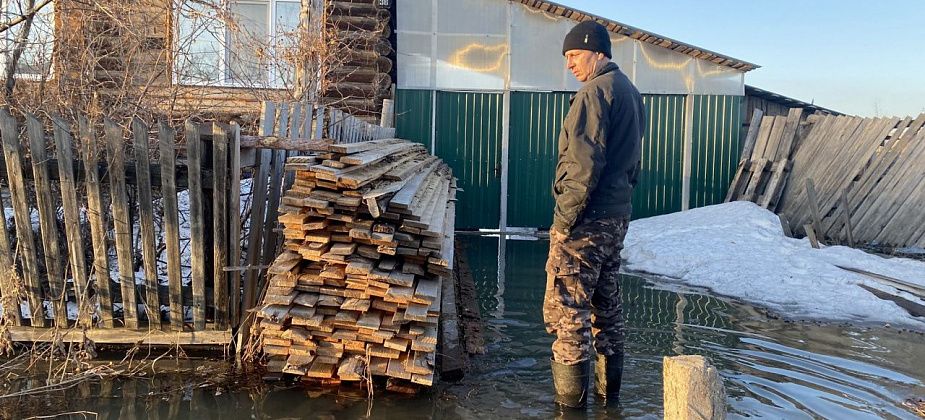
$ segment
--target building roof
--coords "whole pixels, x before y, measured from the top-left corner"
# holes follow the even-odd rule
[[[749,85],[745,85],[745,95],[761,98],[771,102],[777,103],[790,108],[802,108],[805,110],[812,112],[820,112],[835,115],[843,115],[842,113],[826,108],[785,96]]]
[[[613,20],[605,18],[545,0],[509,0],[518,1],[528,7],[571,19],[577,21],[595,20],[605,26],[610,32],[615,33],[672,50],[680,53],[745,72],[759,68],[761,66],[741,60],[678,41]]]

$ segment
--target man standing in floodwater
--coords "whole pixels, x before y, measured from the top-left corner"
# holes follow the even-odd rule
[[[553,357],[551,361],[557,403],[569,407],[585,406],[589,382],[592,337],[596,355],[595,372],[596,392],[610,403],[618,402],[624,356],[624,330],[619,281],[620,256],[632,209],[631,198],[639,170],[641,140],[645,124],[645,113],[641,94],[612,61],[610,34],[601,24],[587,20],[575,26],[565,37],[563,49],[567,67],[583,86],[574,96],[559,137],[557,163],[553,188],[555,203],[553,224],[550,230],[550,251],[546,266],[547,278],[543,311],[547,331],[556,336],[552,347]]]

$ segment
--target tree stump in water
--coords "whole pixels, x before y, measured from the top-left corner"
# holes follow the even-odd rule
[[[726,395],[722,381],[716,369],[705,357],[697,355],[684,355],[686,356],[665,357],[663,361],[664,405],[664,416],[665,420],[708,419],[714,420],[725,419],[725,403]]]

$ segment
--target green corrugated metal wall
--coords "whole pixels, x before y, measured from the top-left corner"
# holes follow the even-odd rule
[[[456,209],[456,229],[498,228],[500,217],[500,198],[502,97],[501,93],[437,92],[436,145],[436,154],[452,167],[454,175],[459,179],[458,186],[464,190],[459,193]]]
[[[681,210],[681,200],[683,157],[683,138],[685,97],[681,95],[643,95],[647,119],[646,133],[642,142],[641,161],[641,171],[633,198],[633,218],[636,219],[674,212]]]
[[[561,92],[512,92],[509,142],[508,225],[524,227],[547,227],[551,225],[553,206],[551,184],[554,177],[555,163],[557,159],[557,141],[562,122],[568,110],[571,93]]]
[[[691,181],[690,207],[693,208],[722,203],[737,166],[741,150],[740,137],[743,96],[694,95],[693,99]]]
[[[500,93],[437,92],[437,123],[436,154],[452,166],[462,188],[457,209],[457,229],[497,228],[500,215],[500,174],[502,103]],[[547,228],[551,223],[552,208],[551,187],[555,163],[558,133],[569,105],[567,92],[512,92],[509,159],[508,226]],[[634,218],[642,218],[681,210],[685,95],[643,95],[647,111],[647,125],[642,147],[642,172],[633,198]],[[740,153],[741,96],[693,96],[691,208],[722,202]],[[398,136],[428,144],[430,139],[431,91],[399,90],[396,99],[396,125]]]
[[[424,144],[430,151],[431,147],[432,125],[433,91],[427,90],[403,90],[397,90],[394,104],[396,137]]]

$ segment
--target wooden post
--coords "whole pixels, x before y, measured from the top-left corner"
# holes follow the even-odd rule
[[[707,419],[715,420],[725,419],[725,405],[726,393],[721,379],[716,369],[705,357],[697,355],[687,355],[685,356],[667,357],[663,358],[664,408],[664,419],[669,420]]]
[[[241,213],[240,209],[241,197],[241,165],[240,142],[240,127],[236,124],[230,126],[228,133],[229,165],[230,187],[228,191],[229,247],[229,265],[236,266],[240,265],[242,252],[241,245]],[[230,315],[232,324],[237,327],[240,321],[241,301],[241,286],[242,272],[233,270],[229,275],[231,276],[230,283],[231,287],[230,302]]]
[[[205,293],[205,276],[204,229],[203,195],[201,174],[202,148],[200,136],[200,127],[192,121],[186,121],[185,130],[189,176],[189,187],[190,207],[189,211],[191,235],[190,241],[191,253],[191,268],[193,327],[195,331],[203,331],[205,327],[206,306]]]
[[[122,301],[124,320],[124,326],[128,328],[138,328],[138,321],[133,263],[132,236],[132,225],[129,213],[128,198],[126,192],[124,141],[121,128],[107,118],[104,123],[105,135],[109,149],[110,165],[109,175],[111,187],[111,199],[113,211],[113,219],[118,267],[122,296]]]
[[[146,314],[150,326],[159,327],[161,323],[160,305],[158,297],[158,288],[159,284],[156,263],[157,253],[155,247],[153,200],[151,189],[150,172],[148,128],[139,118],[133,118],[132,127],[135,159],[136,188],[138,192],[139,216],[139,223],[141,230],[141,238],[143,266],[145,277]]]
[[[167,267],[170,313],[169,320],[174,330],[182,331],[184,323],[180,251],[179,244],[179,214],[175,174],[176,166],[176,159],[174,145],[177,132],[164,122],[159,123],[159,142],[161,178],[163,205],[164,236],[167,258]]]
[[[813,229],[815,233],[821,233],[822,217],[820,213],[819,204],[814,184],[812,178],[807,178],[805,187],[808,204],[812,221]]]
[[[41,122],[31,114],[25,113],[28,136],[30,140],[30,148],[36,198],[36,205],[38,212],[49,287],[49,297],[53,304],[56,327],[67,327],[67,286],[64,279],[58,240],[55,203],[52,195],[48,159],[46,155],[45,133]]]
[[[24,279],[26,283],[31,317],[31,325],[37,327],[44,327],[48,325],[44,315],[42,289],[38,274],[38,265],[27,194],[23,177],[22,151],[18,136],[19,130],[15,119],[6,108],[0,108],[0,133],[2,133],[3,148],[8,178],[10,185],[11,200],[14,208],[16,231],[22,262]]]
[[[228,222],[227,213],[227,193],[228,187],[227,180],[228,144],[227,131],[225,127],[218,123],[213,123],[212,133],[213,137],[212,145],[213,175],[213,246],[214,310],[214,317],[217,329],[226,329],[228,319],[228,279],[231,274],[224,271],[228,257],[227,246],[228,233],[227,226]]]
[[[79,122],[79,134],[86,177],[87,203],[87,215],[91,230],[91,237],[93,245],[93,269],[96,291],[99,297],[101,325],[106,328],[113,328],[112,295],[106,233],[108,231],[100,186],[101,182],[98,169],[99,156],[101,152],[98,147],[97,140],[90,123],[88,117],[80,117]]]
[[[815,230],[812,224],[805,224],[803,227],[808,239],[809,239],[812,247],[817,249],[821,247],[816,234]]]
[[[68,251],[68,259],[74,281],[76,301],[78,310],[77,315],[77,320],[81,326],[90,326],[91,322],[90,314],[95,310],[95,305],[89,305],[88,278],[83,250],[85,246],[80,228],[79,217],[79,204],[77,196],[73,159],[72,140],[69,124],[57,117],[53,119],[57,161],[61,191],[62,205],[64,212]]]

